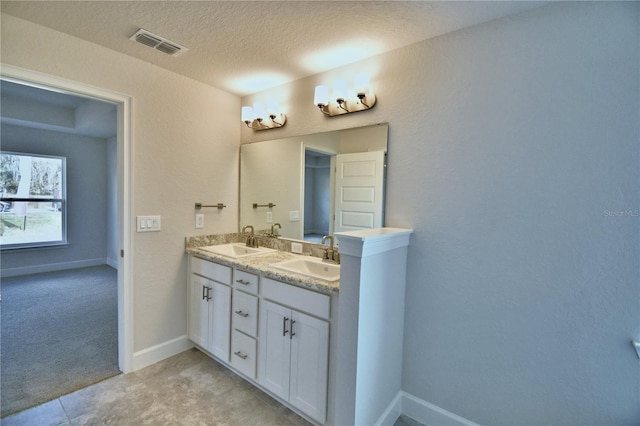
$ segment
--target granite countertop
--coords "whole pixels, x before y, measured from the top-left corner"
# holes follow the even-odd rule
[[[187,245],[186,252],[190,254],[202,259],[214,262],[266,277],[272,279],[296,286],[309,289],[327,294],[339,291],[339,281],[330,282],[323,280],[315,279],[307,276],[274,269],[267,265],[300,257],[306,255],[295,254],[283,251],[277,251],[240,258],[231,258],[220,255],[192,246]]]

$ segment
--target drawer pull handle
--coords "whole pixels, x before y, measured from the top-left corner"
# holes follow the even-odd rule
[[[245,280],[239,279],[237,279],[236,282],[244,285],[249,285],[250,283],[250,282]]]
[[[286,336],[286,334],[288,331],[287,329],[286,331],[286,326],[287,322],[289,319],[287,317],[283,317],[283,336]]]
[[[247,354],[243,354],[241,351],[237,351],[233,353],[235,354],[233,355],[235,355],[244,360],[245,358],[246,360],[248,356]]]
[[[249,316],[249,313],[246,313],[241,310],[237,310],[239,311],[235,311],[235,313],[245,318]]]

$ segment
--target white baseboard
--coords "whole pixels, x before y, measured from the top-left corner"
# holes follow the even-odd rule
[[[106,261],[106,264],[113,268],[117,270],[118,268],[118,260],[116,259],[110,258],[108,257]]]
[[[132,372],[153,364],[178,354],[194,347],[195,346],[186,335],[168,341],[158,345],[133,353]]]
[[[420,399],[401,390],[376,422],[376,425],[393,425],[400,415],[404,415],[413,419],[427,426],[438,425],[471,426],[478,426],[477,424],[428,402]]]
[[[90,259],[75,261],[30,266],[11,268],[2,268],[0,271],[0,277],[6,278],[11,277],[31,274],[51,272],[65,270],[87,267],[103,265],[107,264],[107,258],[98,258],[96,259]]]
[[[376,422],[374,426],[385,426],[387,425],[392,426],[402,413],[402,396],[404,392],[400,391],[392,401],[387,408]]]

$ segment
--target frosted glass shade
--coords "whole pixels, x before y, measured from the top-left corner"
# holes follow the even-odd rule
[[[333,89],[333,98],[337,100],[339,99],[343,100],[347,98],[347,81],[345,80],[337,80],[334,82]]]
[[[241,120],[244,122],[249,122],[253,121],[253,111],[252,107],[248,106],[242,106],[241,113]]]
[[[354,87],[355,87],[356,93],[361,94],[368,92],[369,88],[369,78],[367,74],[361,73],[355,76]]]
[[[278,102],[274,100],[269,100],[267,103],[267,110],[266,110],[269,115],[275,115],[279,114],[280,111]]]
[[[265,105],[261,103],[255,103],[253,109],[254,115],[256,119],[263,119],[267,116],[266,115]]]
[[[314,104],[317,105],[328,105],[329,99],[328,87],[323,85],[320,85],[315,87],[314,98]]]

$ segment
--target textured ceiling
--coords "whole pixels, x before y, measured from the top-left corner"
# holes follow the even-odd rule
[[[503,1],[438,1],[386,1],[382,2],[364,1],[150,1],[2,1],[0,5],[2,12],[90,41],[241,96],[257,92],[449,32],[540,6],[545,2]],[[139,27],[189,48],[186,52],[176,57],[171,57],[128,39]]]

